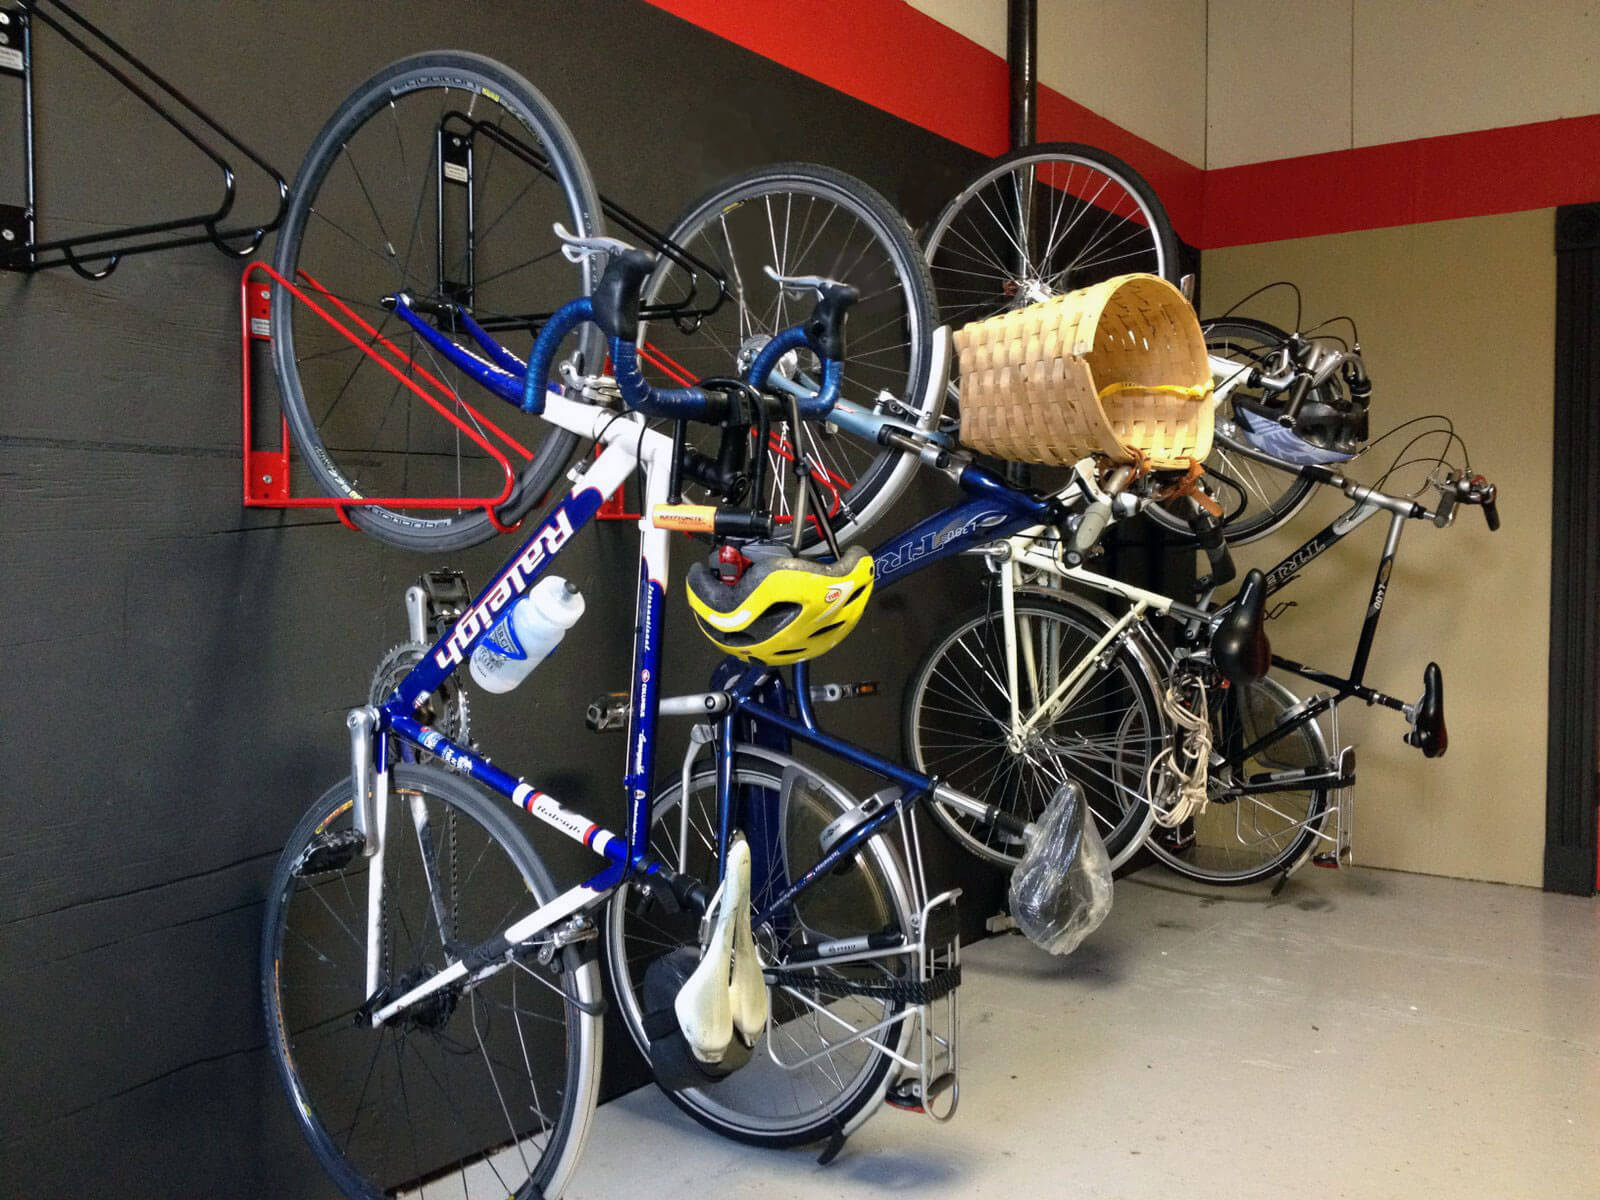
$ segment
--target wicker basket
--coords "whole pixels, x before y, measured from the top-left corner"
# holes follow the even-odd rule
[[[1162,469],[1184,467],[1209,455],[1213,431],[1210,369],[1203,335],[1193,309],[1173,285],[1153,275],[1131,274],[965,326],[953,336],[959,354],[961,441],[976,451],[1008,460],[1065,466],[1091,455]]]

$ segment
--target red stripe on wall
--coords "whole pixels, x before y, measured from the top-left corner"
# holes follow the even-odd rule
[[[1183,239],[1203,249],[1541,208],[1600,199],[1600,114],[1203,171],[1041,84],[1037,121],[1040,140],[1078,141],[1101,147],[1128,161],[1155,186]],[[1003,59],[900,0],[786,0],[781,4],[748,0],[647,0],[653,5],[764,57],[978,152],[994,156],[1007,150],[1008,73]]]
[[[1002,58],[900,0],[786,0],[781,4],[748,0],[648,0],[652,5],[815,80],[983,154],[998,155],[1008,150],[1009,69]],[[1192,242],[1201,230],[1202,171],[1048,87],[1039,86],[1037,130],[1040,140],[1079,141],[1102,148],[1126,160],[1156,187],[1180,234]]]
[[[1212,248],[1552,207],[1600,198],[1600,115],[1477,131],[1205,171],[1203,247]]]

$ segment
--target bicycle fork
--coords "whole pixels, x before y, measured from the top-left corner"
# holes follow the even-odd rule
[[[376,769],[375,759],[376,737],[379,715],[371,706],[351,710],[347,718],[350,741],[351,774],[353,790],[352,824],[361,841],[361,853],[369,859],[365,949],[366,953],[365,995],[372,996],[379,986],[379,980],[384,839],[386,834],[388,771]]]

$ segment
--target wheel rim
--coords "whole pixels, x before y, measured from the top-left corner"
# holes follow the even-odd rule
[[[1172,248],[1164,234],[1168,221],[1123,171],[1107,163],[1068,153],[1043,151],[1006,160],[978,177],[951,202],[926,239],[926,252],[938,300],[940,322],[955,327],[1126,273],[1142,272],[1175,278]]]
[[[301,866],[284,876],[273,940],[269,1019],[299,1115],[319,1155],[346,1187],[364,1195],[461,1193],[464,1188],[494,1186],[507,1195],[522,1195],[530,1181],[543,1186],[562,1155],[568,1098],[577,1088],[567,1005],[559,977],[521,961],[468,990],[447,988],[441,1000],[376,1031],[354,1019],[363,1001],[366,886],[369,860],[357,853],[342,868],[329,870],[328,841],[350,831],[349,800],[331,807],[314,832],[323,857],[300,855]],[[474,943],[532,905],[536,882],[486,829],[447,801],[415,788],[396,791],[388,828],[396,832],[386,853],[385,974],[403,989],[435,973],[448,959],[435,909],[426,892],[410,807],[415,798],[427,809],[442,889],[444,924],[458,943]]]
[[[505,492],[507,465],[517,481],[529,481],[544,444],[564,435],[502,403],[445,360],[380,301],[403,290],[419,302],[458,301],[509,347],[529,344],[529,320],[588,290],[589,270],[562,259],[551,225],[590,231],[595,221],[586,178],[577,178],[535,114],[504,91],[435,85],[439,71],[421,69],[399,77],[344,117],[320,157],[308,162],[276,266],[314,301],[341,320],[368,346],[394,345],[399,373],[436,397],[457,425],[306,307],[275,288],[275,333],[281,385],[298,396],[303,413],[286,404],[312,471],[335,496],[493,499]],[[471,526],[494,532],[480,507],[430,509],[354,507],[356,520],[402,529],[415,538]],[[597,343],[588,333],[570,340],[562,353]],[[528,163],[529,152],[549,161],[550,176]],[[531,500],[517,484],[508,504]]]
[[[1115,855],[1137,831],[1144,817],[1143,782],[1148,762],[1163,745],[1163,725],[1152,699],[1121,654],[1090,674],[1070,699],[1047,710],[1049,716],[1018,746],[1007,727],[1010,709],[1001,616],[997,610],[959,626],[933,652],[913,694],[912,755],[915,766],[1024,821],[1036,819],[1061,785],[1071,780],[1080,786],[1111,854]],[[1022,601],[1016,607],[1020,712],[1025,720],[1048,699],[1100,636],[1060,610]],[[1024,850],[1020,842],[941,805],[934,810],[946,828],[971,850],[997,861],[1016,862]]]
[[[1148,842],[1158,857],[1190,877],[1221,882],[1234,882],[1266,877],[1294,864],[1312,840],[1326,810],[1326,791],[1316,788],[1227,798],[1228,782],[1265,772],[1326,766],[1327,756],[1320,735],[1307,723],[1243,761],[1232,752],[1254,742],[1269,731],[1296,698],[1274,680],[1266,679],[1231,688],[1217,718],[1216,749],[1230,760],[1226,768],[1213,770],[1212,801],[1189,827],[1175,834],[1157,830]]]
[[[879,1023],[899,1006],[867,996],[831,1000],[827,1006],[832,1018],[820,1017],[803,1002],[773,987],[771,1023],[754,1048],[749,1063],[720,1082],[674,1094],[704,1118],[743,1137],[779,1141],[848,1118],[882,1086],[890,1062],[864,1042],[853,1042],[809,1067],[789,1071],[771,1061],[771,1048],[792,1064],[820,1050],[824,1040],[844,1037],[834,1018],[859,1029]],[[662,952],[695,943],[696,920],[662,912],[625,885],[614,897],[608,911],[608,953],[616,997],[635,1044],[646,1054],[640,987],[647,963]],[[809,888],[798,900],[800,921],[812,935],[835,937],[872,932],[892,924],[910,928],[904,900],[880,872],[883,849],[868,844],[848,871]],[[843,809],[828,791],[801,783],[787,790],[790,803],[784,822],[790,877],[797,877],[819,857],[817,835]],[[708,771],[691,781],[688,869],[701,878],[713,878],[716,831],[715,775]],[[652,830],[652,848],[668,863],[678,863],[678,786],[658,799]],[[774,773],[740,767],[735,786],[759,799],[783,794],[783,779]],[[771,927],[755,930],[765,961],[772,963],[779,938]],[[850,978],[878,977],[882,971],[845,966],[840,972]],[[753,881],[753,900],[759,907],[773,892]],[[748,829],[757,862],[762,861],[761,832]],[[904,1027],[879,1034],[893,1046],[903,1039]],[[775,853],[776,839],[768,836],[766,854]]]
[[[788,294],[766,276],[768,264],[784,275],[820,275],[853,285],[862,295],[849,314],[842,398],[870,410],[882,410],[880,392],[914,405],[922,401],[930,338],[920,264],[908,234],[891,246],[887,215],[871,211],[862,200],[829,181],[784,174],[732,187],[697,206],[671,230],[670,239],[723,274],[730,294],[717,311],[688,333],[667,320],[644,325],[642,338],[689,378],[741,374],[775,332],[801,322],[811,312],[814,296]],[[797,444],[823,473],[822,491],[837,529],[860,533],[856,520],[900,455],[838,433],[821,422],[802,422]],[[786,420],[773,427],[768,441],[766,502],[778,518],[782,534],[792,513],[796,434]],[[646,289],[649,300],[680,295],[688,279],[683,269],[664,257]],[[819,382],[815,356],[805,351],[787,357],[779,372],[811,392]],[[804,544],[816,545],[821,537],[812,521]],[[656,370],[657,382],[678,381]]]

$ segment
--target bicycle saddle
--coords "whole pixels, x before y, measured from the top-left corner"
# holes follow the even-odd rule
[[[1263,677],[1271,665],[1271,648],[1264,629],[1265,580],[1261,570],[1253,568],[1247,572],[1242,586],[1212,635],[1211,656],[1214,666],[1232,683],[1244,684]]]

